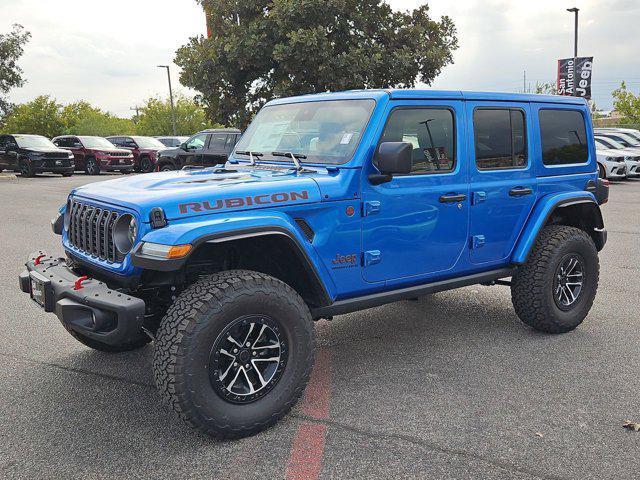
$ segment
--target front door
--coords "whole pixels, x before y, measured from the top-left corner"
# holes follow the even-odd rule
[[[468,102],[467,107],[467,118],[472,119],[472,132],[469,136],[471,200],[471,219],[470,224],[471,246],[470,261],[475,264],[503,263],[509,258],[536,200],[537,184],[532,160],[533,152],[530,132],[532,132],[529,104],[524,104],[493,102]]]
[[[413,101],[391,102],[388,108],[388,120],[379,142],[407,142],[413,145],[413,165],[411,174],[394,176],[390,182],[375,186],[365,179],[363,189],[363,276],[366,281],[371,282],[445,274],[456,266],[467,246],[469,204],[467,175],[466,148],[462,139],[464,110],[462,102],[454,101]]]
[[[187,141],[185,146],[186,150],[181,151],[178,156],[178,169],[188,165],[191,166],[202,166],[202,155],[208,140],[206,132],[194,136]]]

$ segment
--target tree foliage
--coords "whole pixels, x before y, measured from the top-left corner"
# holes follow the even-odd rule
[[[266,101],[274,97],[359,88],[413,87],[418,81],[430,84],[445,66],[453,62],[452,54],[458,45],[456,29],[449,16],[436,20],[430,17],[428,4],[406,12],[393,11],[385,1],[379,0],[234,0],[198,0],[206,9],[213,34],[211,38],[192,38],[189,43],[178,50],[175,62],[182,67],[181,83],[198,91],[212,120],[224,124],[243,127]]]
[[[24,51],[24,47],[30,38],[31,34],[25,31],[21,25],[14,24],[12,30],[8,33],[4,34],[0,34],[0,120],[8,111],[10,105],[6,97],[8,93],[11,89],[20,87],[24,85],[25,81],[22,70],[17,63]]]
[[[42,95],[27,103],[15,106],[6,118],[2,129],[7,133],[37,134],[46,136],[50,138],[64,132],[64,124],[61,118],[60,113],[62,106],[53,99],[46,95]]]
[[[139,116],[136,120],[136,130],[139,135],[173,135],[171,108],[170,102],[168,98],[152,97],[146,100],[145,104],[142,108]],[[196,101],[179,94],[174,97],[175,106],[177,134],[182,135],[189,136],[206,128],[210,128],[214,127],[208,119],[204,109]]]
[[[614,100],[614,109],[622,115],[624,123],[636,124],[640,124],[640,92],[637,96],[627,89],[625,82],[622,82],[621,87],[612,92]]]
[[[1,131],[9,133],[37,134],[46,136],[50,138],[63,134],[88,135],[104,136],[122,134],[135,134],[134,123],[129,119],[124,119],[116,117],[95,107],[84,101],[77,102],[64,106],[47,96],[39,96],[32,101],[16,106],[6,118]]]

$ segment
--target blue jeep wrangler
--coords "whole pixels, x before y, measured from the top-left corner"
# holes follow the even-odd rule
[[[216,437],[247,436],[271,425],[286,414],[302,394],[313,366],[315,341],[313,321],[467,285],[510,285],[515,312],[526,325],[547,333],[569,332],[583,322],[593,303],[599,279],[598,253],[607,240],[600,208],[608,199],[608,184],[599,180],[590,114],[584,100],[563,97],[408,90],[387,90],[314,95],[270,101],[257,115],[223,168],[207,168],[150,174],[95,183],[74,189],[51,226],[61,236],[66,258],[55,258],[40,250],[32,254],[20,279],[20,288],[47,312],[55,313],[69,333],[85,345],[101,351],[122,352],[155,342],[153,365],[155,381],[170,405],[188,424]]]

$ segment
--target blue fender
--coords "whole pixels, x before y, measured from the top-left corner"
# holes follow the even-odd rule
[[[267,235],[283,235],[287,237],[295,244],[307,265],[320,284],[329,299],[335,297],[336,288],[332,278],[318,254],[295,223],[292,217],[285,213],[274,209],[263,209],[239,212],[229,215],[213,215],[201,217],[203,219],[195,222],[193,217],[182,221],[173,221],[166,227],[150,231],[142,237],[142,242],[149,242],[167,245],[181,245],[190,244],[196,247],[206,242],[217,243],[243,238],[256,237]]]
[[[546,224],[552,213],[558,208],[581,203],[592,203],[598,205],[595,196],[591,193],[584,191],[578,192],[568,192],[546,195],[539,200],[534,208],[513,252],[511,260],[513,264],[520,265],[525,263],[534,245],[539,234]]]

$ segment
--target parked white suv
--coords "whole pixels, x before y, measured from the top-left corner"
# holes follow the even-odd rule
[[[611,152],[615,152],[615,156],[624,156],[624,160],[627,168],[627,177],[636,177],[640,176],[640,148],[626,147],[621,143],[614,140],[608,137],[601,136],[598,134],[595,136],[596,150],[607,150]]]

